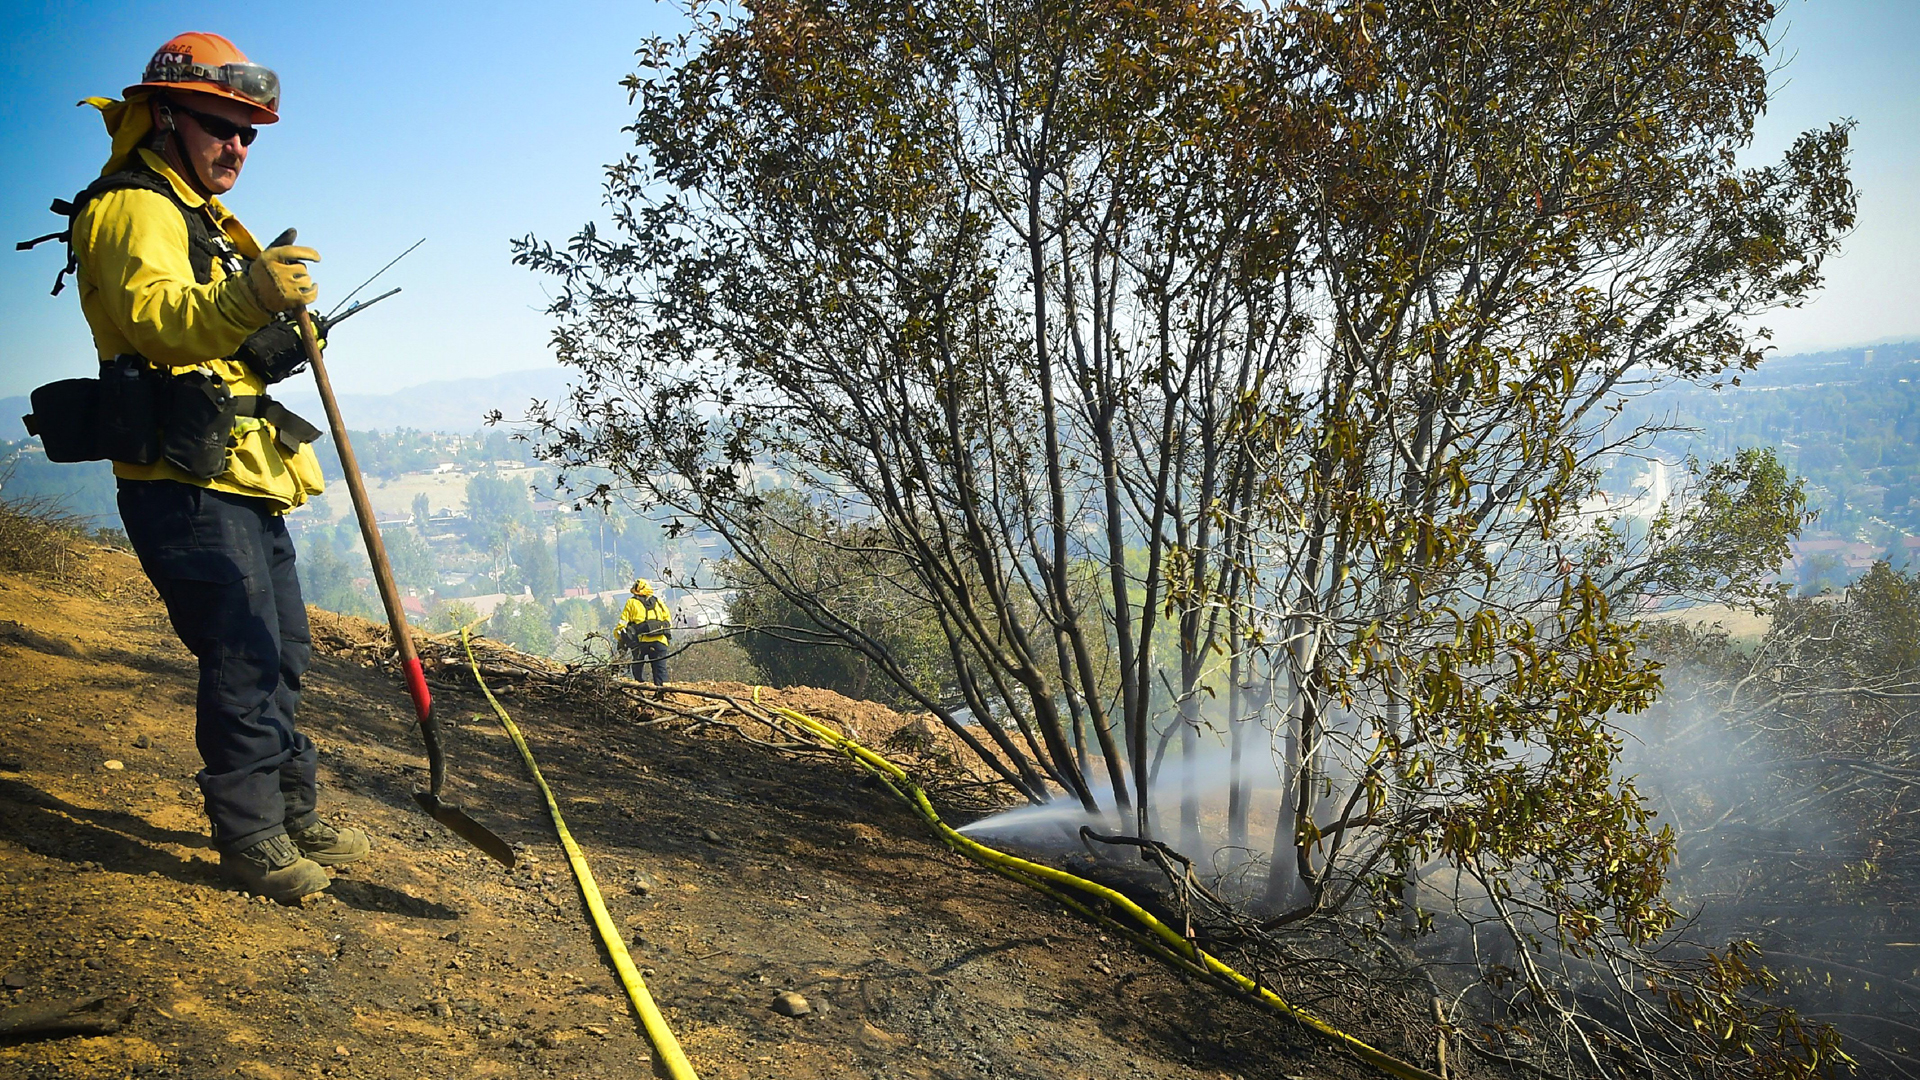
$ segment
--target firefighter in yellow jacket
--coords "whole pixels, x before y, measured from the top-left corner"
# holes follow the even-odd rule
[[[113,147],[101,176],[66,207],[80,300],[101,360],[96,455],[113,459],[124,529],[199,669],[195,738],[205,768],[197,775],[223,870],[242,887],[286,902],[329,886],[324,866],[355,862],[369,850],[363,831],[329,826],[316,812],[315,747],[295,726],[295,713],[312,647],[284,513],[321,491],[321,476],[311,444],[320,432],[267,396],[267,385],[299,370],[304,358],[290,314],[317,297],[305,265],[319,255],[284,238],[264,249],[219,200],[237,181],[260,126],[278,121],[278,78],[217,34],[189,33],[167,41],[120,100],[88,99],[103,114]]]
[[[671,632],[671,612],[645,579],[636,579],[631,589],[631,595],[623,608],[616,632],[621,645],[632,658],[630,674],[635,681],[643,681],[643,665],[651,663],[654,684],[663,685],[666,681],[666,660]]]

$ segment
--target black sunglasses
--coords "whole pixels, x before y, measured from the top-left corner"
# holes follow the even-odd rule
[[[168,108],[191,117],[206,134],[217,142],[224,142],[238,135],[242,147],[249,147],[260,133],[255,126],[237,124],[221,117],[191,109],[176,103],[169,103]]]

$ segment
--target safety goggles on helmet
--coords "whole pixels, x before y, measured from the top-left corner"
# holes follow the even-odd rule
[[[161,53],[145,68],[144,83],[207,83],[223,87],[252,103],[270,111],[277,111],[280,98],[279,77],[270,69],[253,63],[232,63],[216,66],[197,63],[176,54]]]

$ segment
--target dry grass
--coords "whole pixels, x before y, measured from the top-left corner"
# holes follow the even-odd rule
[[[15,501],[0,501],[0,571],[34,575],[61,581],[73,581],[84,576],[89,551],[96,546],[82,520],[44,499],[23,499]]]
[[[1765,636],[1772,623],[1772,614],[1756,615],[1750,610],[1723,604],[1708,604],[1688,608],[1652,613],[1645,617],[1650,621],[1676,623],[1696,628],[1710,629],[1716,627],[1725,631],[1736,644],[1753,645]]]
[[[367,477],[368,495],[378,516],[410,514],[413,498],[425,493],[433,510],[451,509],[462,511],[466,510],[466,486],[475,473],[463,472],[443,474],[415,472],[392,477]],[[328,522],[351,520],[352,504],[342,483],[336,493],[333,486],[318,507],[324,511]],[[534,467],[499,470],[498,475],[505,478],[522,480],[549,479],[551,474]],[[312,515],[315,504],[310,503],[298,513]]]

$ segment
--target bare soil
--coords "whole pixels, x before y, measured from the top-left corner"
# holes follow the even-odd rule
[[[470,679],[449,664],[436,670],[439,711],[451,724],[452,797],[525,853],[509,873],[415,811],[409,793],[426,782],[419,742],[400,682],[374,662],[378,629],[316,612],[318,652],[300,715],[320,749],[323,812],[373,834],[374,856],[337,874],[329,893],[292,907],[228,891],[205,839],[191,740],[195,669],[129,556],[100,550],[81,585],[0,574],[0,976],[0,1009],[97,994],[133,1000],[132,1019],[117,1034],[0,1043],[0,1077],[353,1077],[402,1080],[479,1077],[651,1077],[650,1050],[593,935],[541,800]],[[503,698],[527,734],[655,995],[704,1078],[815,1078],[1361,1077],[1372,1073],[1273,1017],[1182,978],[947,851],[912,816],[842,759],[774,752],[719,728],[655,725],[523,691]],[[882,740],[903,718],[818,691],[793,691],[785,700]],[[771,1009],[787,989],[806,995],[814,1013],[793,1019]]]

